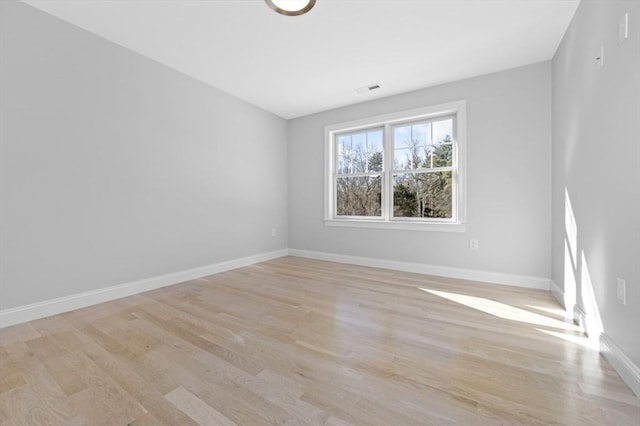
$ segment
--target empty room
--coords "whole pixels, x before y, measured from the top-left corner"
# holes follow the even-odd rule
[[[640,425],[640,115],[640,0],[0,0],[0,426],[80,425],[225,426],[294,425],[360,426],[433,425]]]

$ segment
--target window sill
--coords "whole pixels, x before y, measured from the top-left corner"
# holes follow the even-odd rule
[[[343,219],[324,219],[325,226],[336,227],[359,228],[384,229],[395,230],[427,231],[436,232],[466,232],[466,224],[454,223],[423,223],[425,222],[397,221],[365,220]]]

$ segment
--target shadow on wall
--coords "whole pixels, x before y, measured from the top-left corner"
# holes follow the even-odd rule
[[[584,251],[580,250],[580,254],[578,258],[578,233],[577,224],[568,189],[565,187],[565,235],[564,274],[564,304],[567,311],[577,319],[581,327],[586,333],[590,340],[595,344],[599,343],[600,336],[604,331],[599,309],[596,300],[587,260]]]

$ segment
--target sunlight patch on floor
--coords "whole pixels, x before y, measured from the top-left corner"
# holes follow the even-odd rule
[[[540,311],[560,317],[564,317],[563,318],[568,316],[567,312],[564,309],[560,308],[552,308],[539,306],[531,305],[525,305],[529,308]]]
[[[545,334],[559,338],[571,343],[579,345],[589,349],[599,351],[599,341],[590,339],[584,336],[579,336],[557,332],[541,329],[536,329],[536,330]]]
[[[450,300],[503,319],[527,323],[542,326],[570,331],[580,332],[579,327],[573,324],[565,322],[521,309],[499,302],[485,298],[454,293],[423,288],[418,288],[421,290],[445,299]]]

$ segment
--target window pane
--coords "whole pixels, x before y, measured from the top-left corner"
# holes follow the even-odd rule
[[[410,148],[394,150],[394,170],[412,170],[425,167],[430,167],[428,155],[428,151],[434,149],[431,147],[418,146]]]
[[[432,122],[433,130],[433,144],[436,145],[448,142],[452,142],[453,132],[453,118],[448,119],[439,121]]]
[[[395,127],[393,130],[393,134],[394,148],[398,149],[401,148],[408,148],[411,144],[411,126],[403,126],[399,127]]]
[[[411,169],[412,161],[413,158],[409,149],[395,149],[394,152],[394,170],[404,170]]]
[[[353,159],[352,150],[351,135],[343,135],[337,137],[337,155],[336,170],[338,174],[352,173],[353,167]]]
[[[393,129],[393,137],[394,149],[398,149],[409,148],[431,144],[431,123],[427,122],[411,125],[395,127]]]
[[[452,218],[452,172],[448,172],[426,173],[407,173],[394,175],[394,197],[393,213],[395,217],[430,218]]]
[[[352,144],[354,149],[359,146],[362,147],[367,144],[366,143],[367,135],[366,133],[354,133],[356,134],[352,134]]]
[[[368,142],[372,148],[376,149],[377,150],[382,151],[383,130],[382,129],[378,129],[373,131],[368,132],[367,137],[368,135]]]
[[[431,143],[430,138],[430,131],[431,123],[421,123],[412,126],[412,139],[414,143],[423,146]]]
[[[338,174],[365,173],[373,171],[382,171],[383,163],[383,149],[382,145],[383,133],[382,128],[367,132],[362,132],[338,136],[337,141],[336,171]]]
[[[342,177],[336,179],[336,189],[337,195],[336,214],[346,216],[381,216],[381,176],[365,176],[363,177]]]
[[[432,167],[447,167],[452,166],[452,144],[443,144],[436,146],[431,146],[432,153],[431,157]]]
[[[366,148],[367,168],[364,172],[377,171],[382,171],[383,167],[383,130],[378,128],[377,130],[371,131],[367,133],[367,143]]]
[[[346,151],[349,151],[351,148],[351,136],[349,135],[341,135],[343,136],[338,136],[337,140],[338,144],[338,154],[341,155]]]
[[[394,141],[394,170],[414,170],[419,168],[430,167],[429,150],[433,148],[428,147],[431,143],[431,122],[425,122],[404,126],[394,127],[393,131]]]

